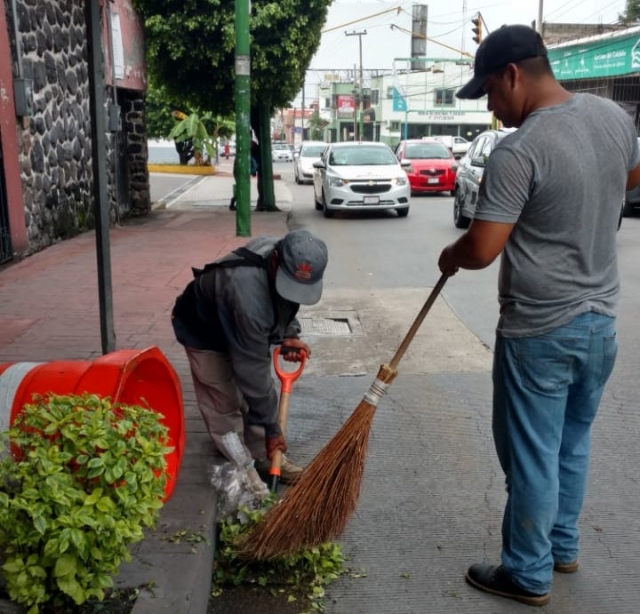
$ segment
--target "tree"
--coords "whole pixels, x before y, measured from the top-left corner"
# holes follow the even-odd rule
[[[235,126],[233,120],[219,115],[215,116],[211,113],[190,109],[185,100],[169,95],[165,88],[156,86],[152,80],[147,86],[145,115],[146,119],[147,137],[154,138],[169,139],[177,124],[189,115],[194,115],[200,119],[208,135],[212,136],[212,142],[217,143],[218,137],[230,138],[233,134]],[[176,149],[180,157],[180,164],[187,164],[196,152],[191,137],[185,138],[183,133],[182,138],[174,139]]]
[[[235,0],[134,0],[145,20],[145,37],[147,48],[147,67],[153,79],[162,85],[170,95],[178,96],[192,108],[204,109],[228,117],[234,110],[235,24]],[[273,110],[287,105],[302,87],[306,70],[320,43],[321,33],[331,0],[253,0],[250,24],[251,38],[251,73],[252,125],[260,143],[261,155],[259,192],[266,199],[265,208],[274,208],[270,138],[268,126]]]
[[[618,16],[619,20],[624,23],[627,24],[635,22],[640,21],[640,0],[627,0],[626,5],[625,13]]]
[[[307,121],[310,131],[310,140],[323,140],[324,129],[328,124],[329,122],[321,118],[318,110],[314,110],[312,114],[309,117]]]

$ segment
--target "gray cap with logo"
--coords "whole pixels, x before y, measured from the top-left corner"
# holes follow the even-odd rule
[[[278,246],[278,260],[279,264],[276,275],[276,289],[279,295],[292,302],[309,305],[315,304],[320,300],[322,292],[322,278],[328,262],[328,250],[324,241],[307,230],[297,230],[288,233],[280,242]]]

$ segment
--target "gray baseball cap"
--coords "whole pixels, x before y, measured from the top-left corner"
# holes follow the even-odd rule
[[[328,260],[328,251],[324,241],[306,230],[297,230],[288,233],[280,242],[278,248],[279,263],[275,283],[278,294],[287,300],[300,304],[313,305],[320,300],[323,286],[322,279]]]

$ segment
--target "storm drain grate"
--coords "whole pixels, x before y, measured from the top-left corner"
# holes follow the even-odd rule
[[[347,318],[299,318],[302,334],[333,335],[348,335],[352,333],[352,329]]]

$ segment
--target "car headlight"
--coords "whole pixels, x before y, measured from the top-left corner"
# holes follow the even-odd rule
[[[328,176],[327,178],[328,184],[329,186],[334,187],[341,187],[349,182],[345,180],[336,176]]]
[[[407,185],[408,182],[408,178],[405,174],[404,176],[400,176],[395,179],[395,181],[396,185],[401,186]]]

